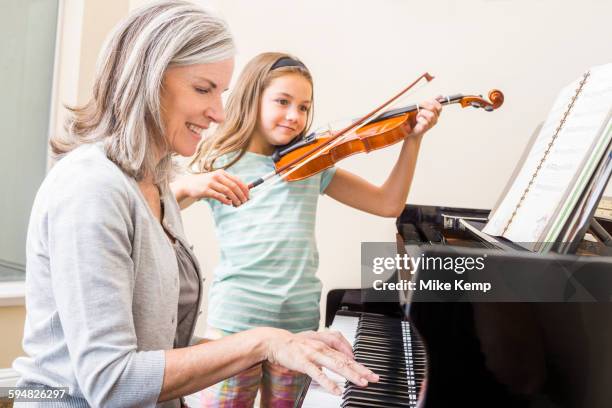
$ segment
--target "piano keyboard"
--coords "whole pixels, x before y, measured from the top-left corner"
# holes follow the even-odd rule
[[[326,374],[344,388],[343,394],[339,396],[328,393],[314,382],[310,385],[301,407],[308,408],[341,407],[348,408],[383,407],[387,408],[398,407],[416,407],[421,386],[425,376],[426,364],[425,350],[422,345],[412,333],[409,323],[394,318],[364,313],[359,316],[336,315],[330,329],[340,331],[353,346],[355,359],[379,375],[380,379],[379,383],[371,383],[365,389],[346,382],[336,374],[326,371]]]

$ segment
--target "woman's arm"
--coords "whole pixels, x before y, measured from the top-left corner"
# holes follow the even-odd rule
[[[338,169],[324,193],[349,206],[369,213],[386,217],[398,217],[404,208],[413,177],[422,138],[425,133],[436,123],[442,107],[439,102],[433,100],[420,104],[424,108],[417,114],[415,124],[406,124],[407,135],[403,143],[399,157],[387,179],[381,186],[377,186],[356,175],[342,169]]]
[[[226,205],[233,205],[237,207],[245,202],[249,199],[249,189],[239,178],[221,169],[207,173],[189,174],[179,177],[169,185],[181,209],[185,209],[196,201],[203,198],[210,198],[215,199]]]
[[[335,383],[325,376],[319,367],[326,367],[336,372],[356,384],[364,387],[368,382],[379,380],[376,375],[353,360],[350,344],[337,332],[325,332],[321,333],[307,332],[296,335],[284,330],[271,328],[257,328],[190,347],[166,351],[166,364],[162,389],[160,394],[159,401],[169,400],[198,391],[236,374],[256,364],[266,360],[309,375],[329,391],[337,394],[341,391]]]

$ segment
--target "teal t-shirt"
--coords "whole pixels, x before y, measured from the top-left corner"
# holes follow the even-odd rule
[[[236,209],[212,199],[206,199],[212,210],[220,252],[220,262],[215,270],[213,282],[209,293],[208,322],[210,326],[230,332],[236,332],[262,326],[282,328],[294,332],[317,329],[319,322],[319,306],[321,291],[321,282],[316,276],[318,264],[318,254],[315,238],[315,225],[318,196],[323,193],[335,173],[335,167],[304,180],[293,182],[278,181],[271,186],[261,186],[251,191],[251,200]],[[271,157],[247,152],[239,161],[226,170],[248,183],[274,170],[274,164]],[[228,155],[218,159],[218,166],[228,161]]]

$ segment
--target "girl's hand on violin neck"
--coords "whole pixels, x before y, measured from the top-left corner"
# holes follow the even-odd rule
[[[378,376],[368,369],[354,360],[350,344],[339,332],[316,332],[310,331],[297,334],[293,334],[285,330],[268,328],[254,329],[267,331],[265,336],[269,339],[265,358],[272,363],[284,366],[289,369],[307,374],[328,391],[338,395],[342,392],[340,387],[322,372],[321,367],[325,367],[337,373],[348,380],[359,386],[365,386],[370,382],[378,382]]]
[[[433,99],[420,103],[419,105],[421,109],[419,111],[412,121],[406,121],[405,128],[407,133],[406,138],[415,137],[420,139],[424,134],[436,124],[440,115],[442,109],[442,105],[437,100]]]
[[[246,184],[242,182],[239,178],[221,169],[212,172],[186,175],[179,178],[174,182],[172,188],[179,203],[186,198],[197,200],[204,198],[212,198],[224,204],[237,207],[246,202],[249,198],[249,190]]]

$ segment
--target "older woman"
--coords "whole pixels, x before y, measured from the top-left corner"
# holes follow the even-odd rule
[[[168,187],[172,169],[171,154],[192,155],[206,128],[225,119],[220,96],[228,87],[233,69],[234,43],[223,22],[188,2],[161,2],[139,10],[119,25],[108,41],[101,56],[92,99],[82,108],[73,109],[66,136],[52,139],[52,149],[59,159],[41,186],[32,209],[27,242],[27,317],[23,346],[28,356],[17,359],[13,365],[22,375],[20,386],[69,386],[69,395],[61,406],[152,406],[163,400],[165,406],[179,406],[179,397],[197,391],[265,360],[309,374],[333,392],[339,390],[319,369],[326,365],[361,386],[377,376],[352,360],[350,346],[340,335],[329,333],[304,333],[296,335],[280,329],[259,328],[214,341],[190,346],[201,298],[201,277],[198,264],[185,238],[177,204]]]

